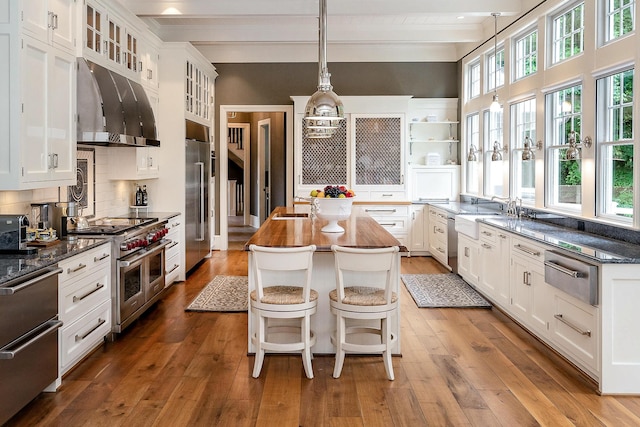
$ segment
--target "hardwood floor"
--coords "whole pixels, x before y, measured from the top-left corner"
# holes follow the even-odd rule
[[[166,297],[115,340],[104,345],[64,378],[62,386],[57,393],[43,393],[12,419],[8,426],[115,426],[400,426],[490,426],[579,425],[640,426],[640,397],[597,396],[595,385],[498,311],[482,309],[418,309],[402,285],[402,357],[393,358],[396,381],[387,381],[381,357],[347,356],[341,379],[332,379],[333,357],[319,356],[313,360],[315,379],[305,378],[300,356],[267,356],[260,379],[251,378],[253,357],[246,354],[247,313],[196,313],[183,310],[215,274],[245,275],[247,271],[246,253],[239,251],[215,252],[186,282],[173,286]],[[431,258],[413,257],[401,260],[403,273],[444,272]]]

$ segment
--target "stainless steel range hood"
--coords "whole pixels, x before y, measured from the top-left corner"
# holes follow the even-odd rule
[[[160,142],[157,138],[154,115],[146,93],[140,84],[83,58],[78,58],[77,104],[78,114],[77,139],[78,143],[108,146],[131,146],[135,147],[152,146],[159,146]]]

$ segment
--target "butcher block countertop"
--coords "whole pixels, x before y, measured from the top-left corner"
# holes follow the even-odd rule
[[[325,233],[320,230],[329,221],[311,217],[309,205],[296,205],[292,207],[277,207],[259,229],[245,245],[244,249],[248,251],[251,244],[273,247],[297,247],[315,244],[317,251],[329,252],[333,244],[350,247],[365,248],[375,248],[395,246],[399,246],[402,253],[408,251],[402,244],[374,219],[360,207],[354,205],[349,220],[337,222],[346,230],[342,233]]]

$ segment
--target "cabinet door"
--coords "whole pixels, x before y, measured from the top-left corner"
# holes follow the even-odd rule
[[[411,226],[410,233],[410,251],[422,251],[426,250],[425,243],[425,223],[424,206],[418,205],[416,206],[412,206],[410,222]]]
[[[347,138],[347,121],[343,120],[334,135],[329,138],[323,139],[308,138],[305,136],[306,124],[300,114],[298,118],[302,123],[302,129],[300,155],[298,170],[298,194],[306,197],[312,189],[319,189],[329,184],[334,185],[348,185],[347,166],[348,159]]]
[[[75,180],[76,174],[76,142],[74,116],[76,99],[75,82],[76,58],[54,48],[51,57],[48,102],[48,138],[49,151],[52,157],[52,180]]]
[[[479,286],[480,274],[479,276],[480,258],[480,251],[478,242],[464,235],[459,234],[458,241],[458,273],[469,283],[475,286]],[[484,291],[486,289],[479,288]]]
[[[366,116],[352,115],[352,130],[355,149],[354,158],[354,186],[358,188],[365,186],[373,186],[377,189],[404,189],[404,173],[403,130],[404,124],[402,116]]]
[[[529,323],[527,320],[530,314],[531,294],[531,273],[528,265],[530,261],[527,258],[511,255],[511,280],[510,297],[511,311],[519,320],[528,325]]]
[[[52,24],[51,39],[54,45],[64,49],[75,55],[76,14],[76,4],[75,0],[49,0],[50,8],[50,12],[52,12]]]
[[[443,166],[439,167],[413,167],[411,170],[411,178],[410,182],[411,194],[411,201],[417,201],[443,199],[456,200],[459,192],[459,166]]]
[[[48,41],[51,22],[51,18],[49,6],[49,0],[22,0],[22,23],[24,31],[31,33],[31,35],[41,41],[46,42]]]

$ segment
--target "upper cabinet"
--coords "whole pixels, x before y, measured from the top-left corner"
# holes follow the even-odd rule
[[[15,190],[73,185],[76,178],[75,116],[76,106],[75,86],[76,72],[76,60],[73,51],[73,38],[67,31],[75,20],[76,9],[72,1],[15,1],[10,1],[10,7],[0,9],[0,63],[4,64],[0,69],[0,123],[0,173],[0,190]]]
[[[158,90],[158,58],[161,41],[147,29],[145,25],[136,17],[116,2],[103,3],[98,0],[87,0],[84,6],[84,36],[82,56],[143,84],[147,90]]]
[[[185,104],[186,112],[196,117],[209,121],[211,118],[212,96],[212,88],[213,78],[208,67],[204,68],[195,61],[187,59],[186,63],[185,82]]]
[[[405,118],[407,111],[409,97],[404,96],[382,97],[340,97],[344,104],[345,117],[336,133],[332,137],[325,139],[306,138],[303,113],[307,97],[292,97],[296,113],[295,130],[295,168],[296,183],[295,195],[306,198],[311,190],[321,188],[327,185],[344,185],[355,190],[359,200],[386,201],[406,200],[405,165]]]
[[[30,34],[35,38],[64,50],[75,55],[76,43],[76,0],[23,0],[21,14],[23,31]]]

